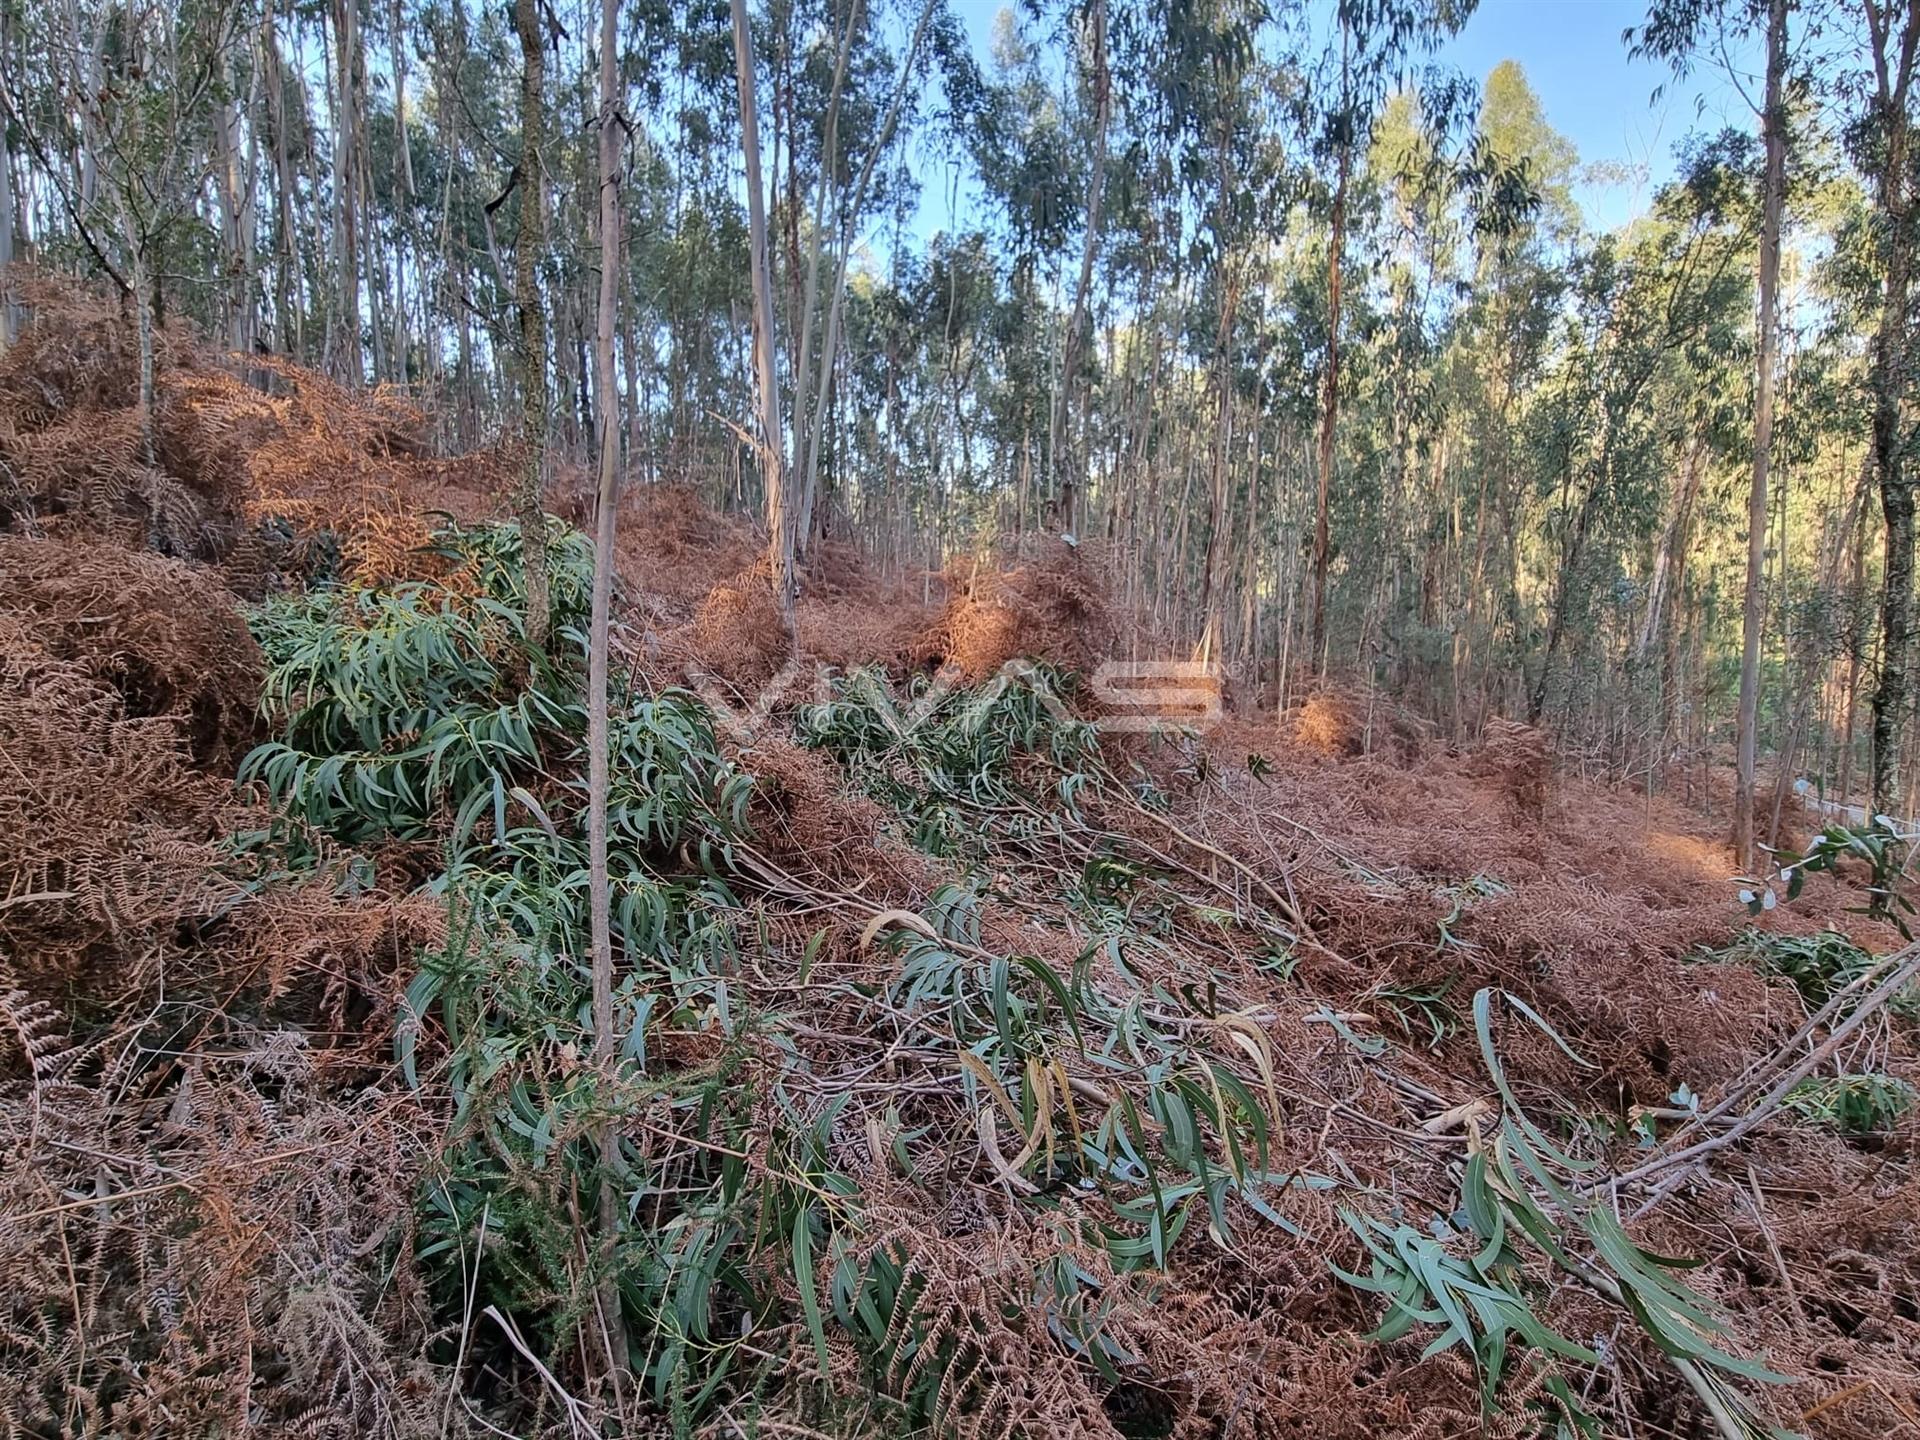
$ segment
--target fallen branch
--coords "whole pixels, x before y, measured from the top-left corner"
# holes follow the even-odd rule
[[[1888,958],[1901,961],[1891,974],[1874,987],[1820,1045],[1778,1079],[1763,1097],[1722,1133],[1654,1158],[1624,1174],[1590,1183],[1587,1190],[1607,1185],[1617,1188],[1638,1184],[1679,1167],[1692,1168],[1715,1153],[1735,1143],[1777,1112],[1791,1091],[1830,1058],[1861,1027],[1920,974],[1920,944]],[[1812,1021],[1756,1069],[1761,1076],[1778,1064],[1807,1037],[1816,1021]],[[1726,1101],[1700,1118],[1703,1125],[1723,1117],[1728,1105]],[[1643,1214],[1673,1187],[1668,1183],[1649,1199],[1636,1214]],[[1759,1083],[1757,1078],[1746,1085],[1749,1090]]]

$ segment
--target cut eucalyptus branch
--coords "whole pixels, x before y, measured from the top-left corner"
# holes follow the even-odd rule
[[[1791,1091],[1830,1058],[1855,1032],[1920,974],[1920,944],[1890,956],[1888,960],[1901,962],[1865,995],[1823,1042],[1790,1068],[1741,1117],[1722,1133],[1654,1158],[1628,1172],[1588,1185],[1589,1190],[1604,1184],[1617,1188],[1641,1183],[1682,1166],[1691,1167],[1733,1144],[1777,1112]],[[1815,1022],[1811,1022],[1771,1058],[1774,1065],[1806,1038]],[[1703,1123],[1723,1118],[1725,1103],[1703,1117]],[[1845,997],[1843,991],[1821,1011],[1824,1016]]]

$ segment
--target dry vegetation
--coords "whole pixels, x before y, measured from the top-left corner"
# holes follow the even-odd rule
[[[1858,916],[1859,875],[1819,874],[1750,941],[1714,829],[1671,804],[1554,779],[1544,736],[1504,723],[1459,755],[1363,697],[1323,690],[1287,721],[1239,715],[1197,742],[1099,739],[1022,686],[970,705],[962,691],[907,728],[872,670],[744,735],[716,734],[666,686],[709,676],[743,697],[787,659],[750,533],[668,488],[635,498],[622,522],[625,640],[636,677],[616,796],[630,1064],[600,1076],[581,1060],[572,721],[536,717],[471,766],[459,750],[411,795],[389,777],[444,713],[463,726],[524,701],[510,637],[474,597],[512,598],[510,561],[419,554],[430,509],[484,517],[493,457],[425,458],[405,408],[278,366],[261,394],[166,336],[163,452],[154,468],[128,461],[129,344],[110,306],[42,290],[28,337],[0,360],[0,938],[0,1435],[859,1434],[1422,1437],[1569,1433],[1576,1410],[1612,1435],[1711,1436],[1716,1414],[1623,1296],[1620,1266],[1582,1227],[1618,1210],[1636,1247],[1702,1262],[1685,1276],[1729,1357],[1765,1357],[1784,1381],[1739,1385],[1772,1422],[1834,1440],[1920,1429],[1920,1219],[1910,1111],[1847,1126],[1791,1073],[1916,1078],[1912,1004],[1770,945],[1844,928],[1866,950],[1899,952],[1894,930]],[[896,593],[837,550],[816,563],[798,628],[809,655],[888,666],[899,697],[937,675],[983,681],[1023,655],[1083,668],[1118,639],[1087,557],[1065,551]],[[1445,1230],[1475,1198],[1547,1216],[1568,1263],[1511,1231],[1490,1273],[1588,1359],[1513,1342],[1490,1398],[1467,1348],[1422,1355],[1442,1324],[1371,1341],[1391,1310],[1330,1267],[1369,1277],[1362,1218],[1467,1261],[1482,1243]],[[372,745],[338,743],[340,791],[268,762],[236,793],[236,762],[260,738],[318,762],[344,688],[255,703],[297,664],[287,630],[318,617],[363,637],[437,626],[436,692]],[[610,1115],[623,1131],[630,1224],[620,1242],[634,1373],[609,1377],[596,1316],[587,1134]],[[292,597],[248,629],[237,598],[341,570],[373,621]],[[1478,1168],[1525,1148],[1542,1164],[1476,1193]],[[1590,1172],[1558,1166],[1547,1142],[1599,1162]],[[1475,1033],[1481,992],[1496,1064]]]

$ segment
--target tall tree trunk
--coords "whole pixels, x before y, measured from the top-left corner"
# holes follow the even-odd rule
[[[1879,678],[1872,699],[1872,805],[1875,813],[1893,814],[1898,806],[1902,733],[1907,696],[1907,663],[1912,619],[1915,503],[1911,478],[1903,466],[1902,405],[1907,378],[1907,330],[1913,238],[1909,232],[1911,199],[1907,169],[1910,128],[1908,100],[1920,30],[1920,2],[1863,0],[1875,61],[1876,109],[1885,135],[1876,195],[1888,239],[1881,312],[1870,361],[1872,456],[1886,527]],[[1895,55],[1888,61],[1889,21],[1904,7],[1905,16]]]
[[[1840,767],[1836,795],[1841,804],[1851,804],[1861,663],[1866,639],[1856,627],[1850,626],[1843,704],[1843,732]],[[1867,508],[1863,505],[1855,523],[1852,539],[1852,559],[1847,595],[1850,612],[1858,616],[1866,591],[1866,555],[1869,524]],[[1869,450],[1866,460],[1866,481],[1871,482],[1873,458]]]
[[[1092,167],[1088,182],[1083,245],[1073,304],[1063,343],[1061,374],[1050,419],[1057,476],[1057,521],[1063,529],[1077,534],[1077,505],[1085,480],[1085,454],[1076,444],[1073,423],[1082,334],[1086,326],[1089,295],[1098,250],[1106,176],[1111,105],[1111,86],[1107,60],[1107,0],[1092,0],[1090,27],[1093,97],[1095,109]]]
[[[1891,481],[1882,475],[1881,497],[1886,529],[1881,626],[1880,676],[1872,697],[1872,807],[1876,814],[1893,814],[1898,805],[1900,753],[1906,695],[1906,667],[1911,629],[1914,546],[1914,498],[1910,484],[1897,475],[1897,460],[1887,466],[1896,473]]]
[[[1586,588],[1576,578],[1585,561],[1587,540],[1600,496],[1610,481],[1607,471],[1611,460],[1610,449],[1603,448],[1602,457],[1584,493],[1561,552],[1559,576],[1540,667],[1528,692],[1526,715],[1529,724],[1539,725],[1545,714],[1556,660],[1577,599]]]
[[[90,216],[97,198],[99,181],[98,148],[92,137],[98,123],[104,58],[110,25],[116,7],[104,4],[97,7],[90,38],[81,34],[79,9],[73,0],[68,0],[65,8],[68,28],[67,42],[72,58],[70,79],[80,121],[81,143],[75,147],[75,194],[73,207],[76,223]]]
[[[1202,626],[1199,660],[1209,666],[1218,659],[1223,640],[1224,585],[1218,572],[1227,547],[1222,543],[1230,508],[1230,454],[1232,443],[1232,337],[1239,302],[1240,274],[1236,266],[1225,275],[1216,342],[1216,372],[1214,381],[1216,405],[1209,485],[1209,528],[1203,559],[1201,606]]]
[[[521,154],[519,231],[515,246],[514,289],[519,331],[518,362],[521,396],[519,478],[515,499],[525,551],[528,642],[541,651],[548,643],[551,619],[544,497],[548,438],[547,329],[545,302],[540,290],[539,266],[545,247],[544,123],[544,48],[537,0],[514,0],[514,20],[523,60],[520,93]]]
[[[16,199],[13,178],[14,138],[11,125],[0,119],[0,351],[13,343],[17,333],[17,317],[10,287],[4,285],[4,271],[14,262],[16,250],[16,214],[21,207]],[[0,61],[8,61],[11,50],[11,11],[0,10]]]
[[[389,0],[389,37],[394,93],[394,190],[393,207],[396,220],[388,349],[393,378],[404,385],[411,376],[406,296],[408,221],[415,190],[409,140],[407,43],[401,0]]]
[[[642,427],[644,404],[641,388],[638,346],[638,325],[634,298],[629,294],[624,297],[622,309],[624,322],[621,348],[626,394],[626,447],[623,472],[631,476],[638,465],[643,452]]]
[[[1336,183],[1331,212],[1328,269],[1327,358],[1323,384],[1318,457],[1319,472],[1313,550],[1313,594],[1310,666],[1316,675],[1323,667],[1326,635],[1326,594],[1330,555],[1330,494],[1334,469],[1339,380],[1339,341],[1346,198],[1353,141],[1348,48],[1350,40],[1342,7],[1342,70],[1341,93],[1343,134],[1339,146]]]
[[[1700,485],[1706,450],[1706,431],[1700,428],[1689,445],[1680,487],[1674,498],[1673,508],[1662,533],[1648,587],[1647,606],[1635,644],[1635,660],[1645,660],[1668,628],[1668,608],[1678,591],[1683,574],[1691,530],[1692,515]]]
[[[390,380],[384,319],[385,278],[376,225],[372,154],[366,114],[369,93],[365,35],[357,13],[360,0],[345,0],[347,7],[355,12],[353,49],[350,57],[352,92],[356,100],[349,114],[349,132],[353,149],[353,188],[359,249],[355,285],[364,285],[368,320],[368,352],[375,384]],[[358,294],[357,289],[353,316],[358,334]]]
[[[408,199],[414,198],[416,190],[408,139],[408,61],[405,29],[401,0],[390,0],[389,25],[394,90],[395,150],[395,178],[398,194]]]
[[[337,273],[340,313],[336,338],[335,372],[356,386],[365,380],[361,353],[358,212],[359,180],[357,163],[358,61],[360,46],[357,0],[334,0],[333,11],[337,41],[337,63],[334,129],[334,168],[335,242],[333,258]]]
[[[242,252],[242,169],[239,140],[238,102],[229,94],[222,101],[215,117],[214,144],[223,272],[222,303],[226,345],[232,352],[246,349],[245,323],[250,279]]]
[[[295,186],[286,95],[286,68],[280,52],[275,20],[277,0],[266,0],[263,16],[263,44],[267,91],[267,112],[274,152],[277,223],[275,270],[275,345],[280,353],[297,361],[303,360],[303,327],[298,306],[298,259],[294,212]]]
[[[827,426],[832,374],[837,352],[855,229],[880,158],[890,144],[906,100],[919,53],[935,9],[936,0],[927,0],[909,42],[891,102],[854,185],[851,202],[840,207],[831,299],[818,365],[818,382],[813,388],[812,417],[803,416],[796,401],[793,460],[800,473],[798,505],[790,520],[802,553],[815,534],[825,534],[826,508],[817,504],[821,437]],[[806,304],[810,314],[815,301],[810,293]]]
[[[594,1062],[606,1072],[615,1065],[610,879],[608,862],[610,613],[619,490],[619,410],[615,402],[614,339],[617,320],[621,258],[619,183],[620,114],[616,62],[618,0],[601,0],[599,87],[598,216],[601,263],[595,355],[598,396],[598,494],[589,650],[589,840]],[[601,1172],[598,1201],[601,1253],[599,1304],[609,1352],[610,1377],[618,1408],[623,1411],[628,1353],[618,1280],[614,1268],[621,1209],[616,1182],[619,1138],[609,1121],[600,1132]],[[530,7],[533,0],[517,0],[518,5]]]
[[[1748,554],[1743,611],[1743,644],[1737,719],[1737,775],[1734,802],[1734,845],[1737,865],[1745,873],[1753,867],[1755,781],[1759,695],[1759,663],[1765,592],[1765,556],[1777,338],[1776,296],[1779,276],[1785,154],[1783,86],[1786,61],[1787,0],[1769,0],[1768,55],[1763,122],[1765,153],[1763,216],[1759,247],[1759,341],[1756,362],[1756,403],[1749,512]]]
[[[155,340],[154,323],[158,300],[158,284],[143,246],[130,235],[132,300],[137,312],[138,371],[137,420],[142,462],[149,467],[157,465]]]
[[[1677,670],[1679,624],[1672,614],[1683,598],[1694,516],[1705,465],[1707,434],[1702,426],[1689,446],[1680,490],[1675,498],[1673,511],[1663,531],[1649,587],[1647,606],[1635,647],[1635,665],[1644,668],[1653,658],[1655,645],[1659,644],[1659,738],[1662,754],[1672,733],[1675,710],[1674,681]]]
[[[731,0],[749,216],[754,317],[754,355],[761,436],[759,449],[766,499],[771,580],[779,608],[790,636],[793,632],[795,519],[788,503],[780,412],[765,198],[761,169],[752,41],[745,0]]]
[[[814,376],[812,354],[824,237],[826,233],[826,201],[830,188],[836,192],[836,212],[844,209],[836,191],[839,162],[839,115],[846,72],[862,7],[859,0],[854,0],[836,48],[833,76],[826,109],[823,146],[817,179],[803,286],[797,300],[798,321],[792,374],[794,461],[801,469],[799,515],[794,526],[799,554],[803,559],[812,541],[812,477],[806,466],[811,446],[809,392]],[[823,364],[820,383],[824,390],[829,380]],[[789,184],[794,184],[794,169],[789,165]],[[844,215],[836,214],[836,223],[844,223]],[[792,223],[798,225],[797,203]],[[789,243],[797,250],[797,235]],[[796,284],[801,269],[795,264]]]

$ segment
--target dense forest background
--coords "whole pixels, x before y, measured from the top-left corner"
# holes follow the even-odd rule
[[[1920,4],[1663,1],[1623,39],[1651,79],[1718,64],[1754,108],[1751,125],[1686,138],[1675,177],[1622,229],[1596,231],[1575,199],[1580,161],[1514,63],[1468,78],[1432,61],[1473,8],[1460,0],[1036,0],[999,15],[985,56],[943,0],[794,0],[617,6],[613,127],[600,126],[601,14],[576,0],[485,6],[462,0],[10,0],[0,11],[0,259],[99,278],[150,332],[186,317],[240,353],[282,357],[419,398],[449,452],[500,442],[550,486],[591,464],[597,417],[610,421],[629,483],[690,483],[710,502],[775,519],[800,570],[823,537],[856,543],[893,572],[922,572],[1064,532],[1097,551],[1136,631],[1225,664],[1242,703],[1288,705],[1322,672],[1376,684],[1463,740],[1503,714],[1544,724],[1592,769],[1650,789],[1760,754],[1760,829],[1796,780],[1903,815],[1917,809],[1910,689],[1914,411],[1912,85]],[[758,374],[748,174],[764,201],[773,373]],[[612,366],[593,364],[603,253],[618,253]],[[602,250],[601,134],[615,137],[620,246]]]

